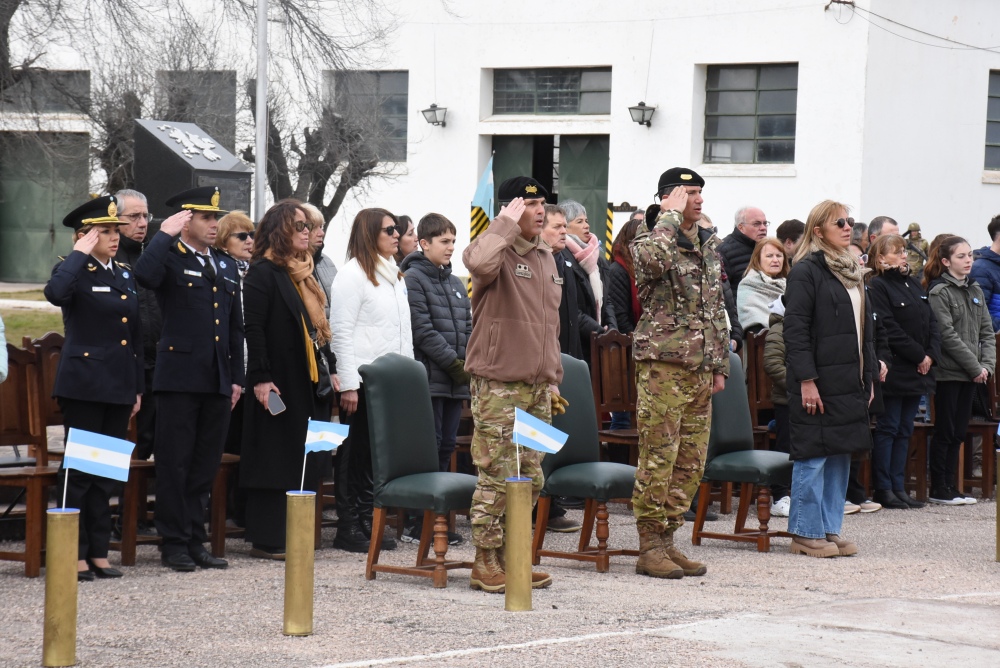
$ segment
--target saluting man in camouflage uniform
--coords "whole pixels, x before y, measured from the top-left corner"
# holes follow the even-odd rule
[[[920,225],[914,221],[908,227],[908,231],[902,235],[909,238],[906,245],[907,257],[907,261],[910,275],[918,279],[922,279],[924,266],[927,260],[929,251],[929,245],[927,241],[922,238]]]
[[[661,200],[661,212],[651,230],[643,229],[632,242],[636,280],[644,314],[635,328],[633,349],[636,366],[639,459],[632,501],[640,539],[640,553],[635,572],[659,578],[676,578],[707,573],[706,565],[688,559],[674,546],[673,534],[683,523],[683,513],[688,510],[703,473],[709,437],[712,394],[723,389],[728,372],[728,334],[717,247],[719,241],[712,231],[696,225],[701,215],[703,178],[690,169],[674,168],[661,175],[657,195]]]
[[[497,196],[503,205],[497,219],[463,252],[463,260],[472,277],[473,328],[467,348],[466,369],[472,376],[470,385],[474,430],[471,453],[480,474],[470,513],[476,555],[470,581],[471,588],[498,593],[506,591],[503,555],[507,478],[516,475],[516,451],[513,443],[514,409],[519,408],[549,423],[552,409],[562,410],[557,385],[563,377],[558,336],[561,283],[550,248],[539,240],[544,221],[545,189],[531,177],[515,177],[501,183]],[[533,504],[544,484],[540,453],[521,448],[521,475],[532,479]],[[532,577],[533,588],[547,587],[553,581],[547,573],[535,572]]]

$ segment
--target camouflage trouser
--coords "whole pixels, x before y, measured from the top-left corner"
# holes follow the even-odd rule
[[[473,545],[484,548],[500,548],[504,542],[504,518],[506,506],[506,479],[517,475],[516,449],[513,443],[514,409],[519,408],[547,422],[551,422],[550,392],[547,384],[534,385],[521,382],[501,382],[473,375],[470,384],[474,432],[471,448],[472,459],[478,470],[478,480],[470,512]],[[544,481],[541,465],[543,453],[521,447],[520,460],[520,475],[532,479],[532,504],[536,502]]]
[[[636,361],[637,417],[639,436],[639,456],[632,502],[638,530],[672,533],[683,524],[683,513],[689,509],[703,472],[707,450],[711,417],[712,373],[687,370],[678,365],[655,361]]]

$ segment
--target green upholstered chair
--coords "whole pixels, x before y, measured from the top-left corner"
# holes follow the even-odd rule
[[[770,537],[791,535],[786,532],[769,529],[771,496],[769,486],[776,483],[791,484],[792,462],[786,453],[754,449],[754,436],[747,395],[747,388],[741,360],[735,353],[730,353],[730,373],[724,390],[712,396],[712,419],[706,466],[701,484],[698,507],[692,533],[692,543],[699,546],[703,537],[756,543],[759,552],[767,552],[770,548]],[[712,482],[730,482],[740,484],[740,496],[734,532],[730,534],[705,532],[703,526],[710,502],[709,495]],[[756,498],[759,529],[748,529],[746,524],[751,498]]]
[[[426,369],[418,361],[396,354],[387,354],[359,368],[367,404],[374,482],[374,510],[372,535],[366,568],[366,579],[375,579],[377,571],[431,577],[435,587],[446,587],[448,570],[455,568],[471,568],[471,562],[446,561],[448,512],[469,509],[477,481],[476,477],[462,473],[439,472],[435,425]],[[415,568],[378,564],[388,507],[424,509],[423,527]],[[434,561],[426,559],[433,538]]]
[[[552,425],[570,436],[559,453],[545,455],[542,465],[546,481],[538,502],[533,548],[533,562],[538,565],[542,556],[595,562],[598,572],[608,572],[610,556],[639,554],[634,550],[608,550],[607,543],[609,532],[607,504],[610,499],[631,497],[636,468],[625,464],[599,461],[600,447],[597,421],[587,363],[562,354],[564,378],[559,391],[569,402],[566,414],[553,416]],[[587,499],[578,550],[574,552],[544,550],[543,546],[552,496],[569,496]],[[591,545],[591,536],[595,531],[595,517],[597,546]]]

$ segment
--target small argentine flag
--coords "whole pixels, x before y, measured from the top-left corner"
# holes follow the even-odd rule
[[[560,431],[541,420],[518,408],[515,408],[514,440],[517,445],[545,453],[553,454],[559,451],[568,439],[568,434]]]
[[[305,452],[330,451],[336,450],[348,436],[350,426],[336,423],[309,420],[307,430],[305,445]]]
[[[135,446],[131,442],[75,428],[69,428],[63,462],[64,469],[72,468],[93,475],[114,479],[124,482],[128,480],[131,455]]]

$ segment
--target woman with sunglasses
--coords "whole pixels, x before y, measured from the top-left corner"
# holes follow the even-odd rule
[[[313,276],[307,218],[298,201],[290,199],[278,201],[262,216],[256,236],[252,264],[244,280],[244,319],[248,350],[244,423],[240,469],[240,485],[246,492],[246,540],[252,544],[251,556],[267,559],[284,559],[286,528],[286,491],[300,486],[308,419],[325,419],[318,414],[316,389],[321,377],[315,349],[328,344],[331,334],[324,313],[325,295]],[[309,456],[303,488],[315,491],[330,458],[316,454]],[[276,399],[285,407],[279,409]]]
[[[350,435],[338,449],[338,463],[336,477],[338,529],[333,547],[352,552],[367,553],[371,534],[373,503],[372,467],[366,404],[358,369],[385,354],[396,353],[414,358],[409,306],[405,285],[394,258],[399,246],[398,219],[385,209],[372,208],[360,211],[354,219],[347,246],[348,261],[336,275],[331,292],[331,327],[341,389],[341,420],[350,424]],[[383,537],[383,549],[395,549],[395,541]]]
[[[232,211],[219,219],[215,247],[231,256],[236,262],[241,278],[245,276],[248,269],[253,249],[254,229],[253,223],[247,214],[242,211]]]
[[[788,529],[793,535],[791,552],[816,557],[848,556],[857,553],[857,545],[840,536],[852,453],[872,449],[868,410],[873,394],[873,377],[877,372],[873,341],[874,329],[870,305],[866,303],[864,276],[866,271],[848,250],[854,219],[848,218],[846,205],[827,200],[812,208],[787,284],[784,329],[790,433],[790,457],[794,461]]]

